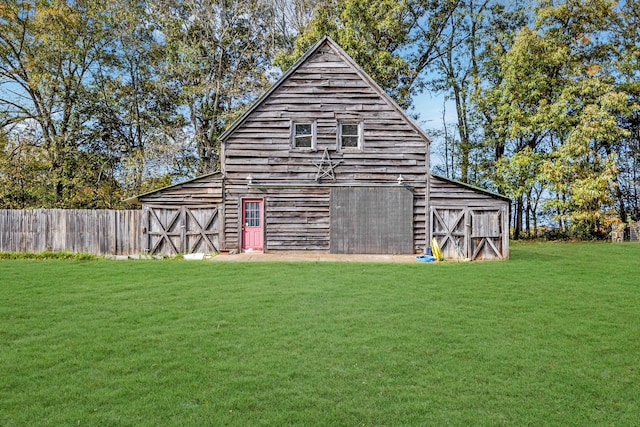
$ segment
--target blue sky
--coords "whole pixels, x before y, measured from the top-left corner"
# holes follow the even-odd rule
[[[429,92],[425,92],[414,97],[413,102],[413,108],[409,112],[410,114],[417,113],[419,114],[418,122],[422,128],[426,131],[433,128],[442,129],[443,125],[442,117],[444,106],[444,94],[433,94]],[[446,118],[448,124],[455,120],[455,113],[453,105],[449,102],[446,106]]]
[[[442,131],[444,127],[443,122],[443,112],[446,106],[446,123],[449,125],[454,125],[456,121],[455,107],[452,101],[448,101],[445,105],[445,93],[435,94],[426,91],[413,98],[413,107],[409,112],[412,116],[416,113],[420,115],[417,120],[418,124],[432,140],[430,148],[430,161],[432,172],[435,167],[444,165],[444,159],[441,153],[442,139],[433,131]]]

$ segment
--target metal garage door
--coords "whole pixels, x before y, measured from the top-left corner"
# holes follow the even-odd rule
[[[337,187],[331,189],[331,216],[330,249],[331,253],[359,254],[407,254],[414,253],[413,230],[413,194],[411,190],[404,187]]]

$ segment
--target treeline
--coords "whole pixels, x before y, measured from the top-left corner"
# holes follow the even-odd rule
[[[219,134],[321,35],[329,34],[402,106],[410,110],[415,95],[426,91],[443,94],[456,119],[429,130],[433,137],[432,158],[439,174],[503,192],[514,199],[513,224],[515,237],[534,234],[539,223],[548,223],[577,238],[604,235],[613,221],[640,220],[639,170],[640,154],[640,3],[636,1],[556,1],[524,2],[455,0],[148,0],[0,1],[0,207],[119,208],[125,198],[218,167]]]

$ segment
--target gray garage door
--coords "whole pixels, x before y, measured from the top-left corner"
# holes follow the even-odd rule
[[[331,253],[359,254],[409,254],[414,252],[413,233],[413,194],[411,190],[404,187],[337,187],[331,189],[331,216],[330,249]]]

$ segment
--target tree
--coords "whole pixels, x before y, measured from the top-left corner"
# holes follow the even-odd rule
[[[434,31],[416,31],[419,48],[418,52],[425,52],[431,60],[431,66],[422,71],[428,90],[445,94],[445,99],[452,104],[455,112],[455,132],[448,132],[451,141],[445,142],[457,150],[448,152],[454,155],[450,162],[456,167],[450,168],[451,176],[466,182],[487,185],[492,177],[493,163],[504,154],[492,125],[495,114],[492,103],[486,99],[490,90],[500,79],[499,57],[505,53],[511,44],[514,32],[525,24],[526,9],[515,2],[506,7],[500,2],[488,0],[460,0],[449,2],[441,2],[437,8],[420,20],[432,22],[427,27]],[[489,152],[493,148],[496,154]]]
[[[567,224],[584,235],[597,235],[604,225],[603,214],[609,204],[612,185],[615,181],[615,157],[611,150],[612,143],[625,134],[624,130],[618,125],[617,117],[626,111],[626,94],[617,91],[604,67],[610,59],[610,47],[601,33],[615,16],[612,3],[605,1],[583,3],[570,1],[556,5],[544,1],[537,10],[537,18],[532,28],[526,27],[518,32],[512,45],[501,61],[501,83],[490,92],[496,113],[494,127],[504,139],[508,156],[526,150],[544,156],[540,178],[545,180],[554,196],[549,199],[547,205],[553,207],[560,224]],[[521,198],[517,199],[516,238],[519,231],[523,202]],[[517,181],[526,182],[525,175]]]
[[[276,41],[275,44],[279,49],[290,54],[295,48],[295,43],[296,37],[304,32],[312,18],[314,9],[317,2],[314,0],[270,0],[272,9],[273,23],[273,36]]]
[[[447,93],[447,98],[453,101],[456,114],[456,124],[458,140],[459,177],[462,182],[470,182],[470,157],[475,144],[474,135],[477,125],[477,121],[471,104],[473,95],[479,90],[480,81],[479,76],[479,59],[480,37],[484,20],[483,16],[489,5],[489,1],[485,0],[477,4],[473,0],[456,2],[455,7],[446,17],[447,24],[441,35],[443,43],[433,45],[437,54],[435,60],[437,77],[431,81],[430,85],[434,90]]]
[[[102,23],[104,10],[91,1],[69,2],[54,0],[14,2],[10,0],[0,0],[0,106],[5,114],[0,126],[5,129],[12,125],[15,133],[30,129],[29,142],[34,150],[38,148],[44,157],[38,159],[47,163],[49,191],[43,195],[42,204],[64,207],[94,205],[103,196],[93,191],[103,184],[109,189],[113,189],[114,181],[101,173],[107,159],[88,150],[87,128],[91,118],[91,106],[87,104],[87,85],[91,80],[96,66],[103,60],[110,38]],[[24,147],[21,141],[15,146]]]
[[[415,73],[401,54],[408,41],[409,33],[414,24],[414,18],[406,1],[384,0],[371,1],[353,0],[340,1],[326,0],[317,2],[312,18],[307,27],[296,39],[294,50],[282,50],[278,56],[277,64],[283,69],[287,69],[324,35],[329,35],[393,98],[402,106],[406,108],[410,104],[412,85],[415,79]]]
[[[154,180],[160,177],[188,177],[194,169],[195,158],[190,151],[190,144],[184,129],[186,125],[183,115],[179,112],[180,96],[176,88],[161,79],[161,69],[164,59],[164,51],[154,32],[146,2],[112,1],[106,18],[112,39],[109,56],[99,64],[90,92],[95,117],[92,126],[92,139],[99,144],[94,149],[109,152],[113,159],[113,172],[128,195],[140,194],[146,180]]]
[[[517,201],[515,224],[521,219],[523,210],[526,217],[525,222],[528,236],[531,237],[530,223],[529,219],[533,220],[533,235],[537,234],[537,210],[543,184],[542,169],[544,158],[539,152],[534,151],[531,147],[526,146],[521,150],[510,156],[503,156],[495,164],[496,185],[500,187],[505,195]],[[518,235],[522,230],[522,224],[518,225]]]
[[[558,101],[568,106],[571,116],[566,118],[564,143],[550,153],[544,167],[552,191],[568,197],[549,200],[562,216],[573,224],[574,231],[579,233],[580,237],[597,236],[604,233],[605,225],[605,209],[612,204],[612,197],[617,179],[617,157],[611,148],[616,141],[624,137],[626,133],[617,123],[617,116],[627,110],[626,94],[616,91],[611,85],[595,77],[591,78],[586,77],[581,81],[569,84]]]
[[[236,118],[249,102],[253,101],[268,86],[273,52],[273,8],[263,0],[167,0],[150,2],[151,13],[164,48],[164,68],[161,73],[165,83],[175,88],[180,96],[180,102],[187,110],[199,162],[197,169],[199,174],[219,168],[219,137],[231,121]]]
[[[617,207],[621,221],[633,220],[640,221],[640,2],[632,0],[620,3],[619,18],[613,27],[613,41],[615,48],[614,69],[612,73],[616,78],[618,87],[627,94],[630,107],[629,113],[620,117],[621,126],[629,133],[624,137],[615,142],[615,150],[618,156],[618,170],[616,194]]]
[[[0,130],[0,192],[1,208],[10,209],[22,209],[30,207],[39,207],[45,198],[48,182],[48,165],[46,161],[46,153],[39,147],[30,143],[28,129],[20,129],[20,137],[17,131],[10,133]]]

